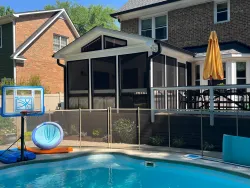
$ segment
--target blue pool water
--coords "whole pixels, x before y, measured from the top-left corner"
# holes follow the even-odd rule
[[[163,162],[156,162],[154,167],[145,167],[145,161],[140,159],[135,159],[121,155],[99,154],[97,155],[91,155],[65,161],[49,163],[35,164],[10,168],[4,170],[0,170],[0,188],[11,187],[17,187],[48,188],[70,187],[74,188],[78,187],[87,188],[245,188],[250,187],[250,179],[236,176],[221,172],[186,165],[182,165]]]

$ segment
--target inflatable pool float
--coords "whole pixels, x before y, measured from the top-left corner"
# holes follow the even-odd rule
[[[60,125],[54,122],[44,122],[36,127],[33,131],[32,134],[32,139],[33,143],[39,148],[34,148],[26,147],[26,150],[37,154],[49,154],[64,153],[68,153],[73,151],[73,148],[71,147],[57,147],[61,142],[63,139],[63,135],[64,137],[63,131]]]

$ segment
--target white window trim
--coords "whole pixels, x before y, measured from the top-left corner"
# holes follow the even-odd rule
[[[2,48],[3,39],[2,35],[3,37],[2,32],[2,26],[0,24],[0,33],[1,33],[0,37],[1,39],[0,44],[0,48]]]
[[[54,50],[54,36],[58,36],[59,38],[59,46],[60,44],[59,49],[58,51],[63,48],[62,47],[61,41],[62,37],[67,39],[66,44],[67,47],[69,38],[68,37],[56,34],[54,34],[53,37],[53,51],[56,52],[58,52]]]
[[[223,23],[231,21],[230,20],[230,0],[218,0],[214,2],[214,22],[215,24],[219,23]],[[224,21],[217,22],[217,6],[218,4],[222,4],[223,3],[227,3],[228,11],[227,10],[228,15],[228,19]]]
[[[167,33],[166,34],[167,38],[165,39],[159,39],[162,40],[168,40],[168,36],[169,32],[168,31],[169,29],[168,24],[169,26],[168,22],[169,24],[168,19],[168,12],[163,12],[165,13],[156,14],[148,16],[142,17],[139,19],[139,35],[141,35],[142,31],[142,25],[141,23],[143,20],[152,19],[152,38],[156,38],[156,34],[155,19],[157,17],[166,16],[167,19],[166,20],[167,24],[166,22],[167,31],[166,31]]]

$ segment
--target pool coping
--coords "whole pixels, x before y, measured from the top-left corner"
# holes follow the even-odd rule
[[[113,154],[127,156],[136,159],[142,159],[146,161],[157,162],[165,162],[172,163],[197,167],[213,170],[226,173],[233,175],[238,176],[245,178],[250,179],[250,168],[245,167],[237,166],[230,164],[223,163],[222,161],[212,161],[208,159],[210,158],[205,158],[193,160],[186,160],[186,161],[178,159],[169,159],[171,158],[157,156],[157,154],[164,154],[163,152],[147,151],[148,152],[143,151],[127,150],[121,150],[107,149],[103,150],[99,149],[100,150],[97,149],[93,151],[82,151],[70,153],[68,155],[57,157],[59,158],[50,158],[49,159],[50,155],[46,155],[47,159],[38,159],[30,161],[27,161],[0,166],[0,170],[2,170],[19,166],[24,166],[32,164],[38,164],[52,162],[57,162],[82,157],[87,155],[104,154]],[[229,167],[234,168],[241,168],[245,170],[248,170],[248,172],[242,172],[231,169],[228,169]],[[184,156],[183,154],[178,154],[174,153],[177,155]],[[206,161],[211,161],[207,163],[203,162]],[[148,153],[151,152],[150,154]]]

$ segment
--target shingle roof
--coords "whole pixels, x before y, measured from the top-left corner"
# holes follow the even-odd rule
[[[124,5],[116,12],[113,14],[110,15],[114,17],[116,16],[125,13],[132,12],[138,10],[149,8],[155,6],[157,6],[165,4],[172,3],[178,1],[182,1],[180,0],[128,0],[128,2]]]

